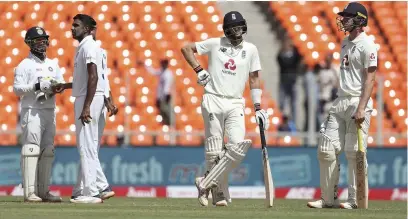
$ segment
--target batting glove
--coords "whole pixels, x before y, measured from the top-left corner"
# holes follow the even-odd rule
[[[255,114],[257,124],[259,125],[260,121],[262,121],[264,130],[267,130],[269,127],[269,117],[268,113],[264,110],[263,109],[259,109],[257,110],[256,111],[256,116]]]
[[[211,79],[211,78],[210,74],[204,69],[197,73],[198,80],[197,78],[197,83],[201,85],[201,86],[205,86]]]

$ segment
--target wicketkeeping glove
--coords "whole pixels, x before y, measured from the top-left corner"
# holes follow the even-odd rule
[[[52,86],[54,84],[56,84],[56,80],[54,78],[50,77],[45,77],[41,79],[39,83],[40,83],[40,89],[43,93],[47,94],[51,94],[53,93]]]

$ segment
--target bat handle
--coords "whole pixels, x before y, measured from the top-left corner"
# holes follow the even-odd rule
[[[263,123],[263,122],[260,118],[259,122],[259,126],[261,141],[262,148],[266,148],[266,142],[264,130]]]
[[[358,150],[363,152],[365,151],[363,141],[363,135],[362,131],[360,127],[357,127],[358,143]]]

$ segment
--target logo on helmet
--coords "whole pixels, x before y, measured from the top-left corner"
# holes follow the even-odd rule
[[[232,20],[236,20],[236,15],[234,14],[230,15],[232,16]]]
[[[43,30],[41,28],[37,27],[36,30],[37,28],[37,33],[40,35],[44,34]]]

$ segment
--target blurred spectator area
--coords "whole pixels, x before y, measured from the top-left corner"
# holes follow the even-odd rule
[[[366,32],[374,41],[379,48],[378,69],[378,75],[383,76],[384,90],[383,94],[384,102],[384,113],[379,115],[375,109],[371,121],[370,133],[374,134],[377,130],[377,118],[381,116],[383,120],[382,132],[407,133],[407,64],[407,2],[362,2],[367,8],[369,12],[369,16],[368,27],[365,28]],[[269,11],[273,16],[272,22],[276,23],[283,33],[290,37],[304,59],[304,61],[310,68],[323,60],[325,55],[329,50],[333,52],[334,63],[339,64],[339,55],[341,41],[346,35],[342,32],[338,32],[336,24],[336,14],[346,6],[347,2],[338,2],[332,1],[327,3],[319,2],[285,2],[269,2]],[[408,144],[406,138],[397,139],[391,135],[384,139],[383,145],[390,146],[397,144],[404,145]],[[376,98],[378,83],[373,92],[374,105],[381,104],[376,102]],[[369,143],[373,142],[375,136],[369,136]]]
[[[108,119],[103,140],[104,145],[116,146],[122,138],[116,138],[117,132],[131,131],[135,132],[129,139],[131,145],[168,145],[170,138],[166,133],[173,131],[180,132],[175,143],[179,145],[203,145],[203,138],[189,133],[202,132],[204,128],[200,107],[203,90],[196,82],[196,75],[184,60],[180,51],[181,47],[188,42],[205,40],[210,37],[218,37],[223,35],[222,26],[222,15],[217,8],[215,2],[161,2],[74,2],[0,2],[1,21],[0,26],[0,65],[3,70],[0,77],[1,88],[0,97],[0,111],[4,116],[0,118],[1,131],[14,131],[18,125],[18,98],[12,93],[13,69],[27,56],[29,49],[24,42],[25,30],[32,26],[37,25],[44,27],[50,36],[50,46],[47,53],[48,57],[58,59],[66,81],[72,81],[74,49],[78,44],[71,36],[72,18],[79,13],[89,14],[97,20],[98,25],[97,40],[108,52],[109,79],[115,102],[120,108],[119,114]],[[157,68],[162,57],[170,60],[170,68],[175,74],[174,98],[175,124],[173,128],[161,124],[162,118],[155,107],[157,78],[151,75],[142,67],[136,66],[136,60],[146,60],[146,64]],[[55,145],[75,145],[73,105],[74,98],[70,97],[72,91],[65,91],[62,95],[57,97],[57,128],[60,133],[55,140]],[[263,108],[267,109],[271,116],[271,131],[277,130],[281,116],[273,100],[264,94]],[[246,106],[246,128],[248,132],[254,132],[257,126],[254,116],[252,101],[250,97],[249,87],[245,90]],[[17,137],[13,134],[3,134],[0,144],[4,145],[17,144]],[[201,64],[207,66],[207,58],[197,57]],[[259,144],[259,137],[252,137],[255,143]]]
[[[187,42],[204,40],[210,37],[218,37],[222,35],[222,15],[214,2],[162,2],[0,2],[0,66],[2,70],[0,77],[0,120],[1,138],[0,145],[17,145],[17,137],[13,132],[18,128],[18,98],[12,93],[13,69],[27,56],[29,49],[24,43],[25,30],[32,26],[38,25],[44,27],[50,36],[50,47],[47,53],[48,57],[58,59],[66,81],[72,80],[74,50],[78,44],[71,36],[72,17],[79,13],[92,15],[98,22],[97,38],[102,47],[108,51],[109,78],[113,95],[120,109],[118,116],[107,118],[106,133],[102,145],[115,146],[123,140],[115,135],[128,131],[134,132],[129,139],[131,145],[135,146],[170,145],[170,132],[177,131],[180,135],[176,136],[175,144],[189,146],[203,146],[203,138],[193,133],[202,133],[204,127],[201,115],[200,105],[203,89],[197,85],[195,74],[183,59],[179,49]],[[374,111],[370,132],[375,134],[378,116],[383,118],[383,131],[399,133],[407,131],[406,43],[406,2],[362,2],[367,6],[370,13],[369,25],[366,29],[380,47],[379,56],[379,73],[385,77],[384,101],[385,113],[380,116]],[[326,52],[333,50],[335,63],[339,61],[340,42],[344,35],[336,30],[336,13],[345,6],[346,2],[284,2],[271,2],[267,4],[274,18],[290,37],[308,65],[312,66],[323,59]],[[175,74],[174,104],[175,118],[175,127],[162,126],[161,117],[154,106],[157,80],[154,76],[149,75],[143,67],[136,67],[136,59],[146,60],[146,64],[158,68],[161,58],[169,58],[170,68]],[[75,146],[73,104],[72,91],[65,91],[57,100],[57,121],[58,133],[54,143],[59,146]],[[259,148],[260,144],[248,85],[245,92],[246,104],[246,129],[255,146]],[[271,121],[270,133],[275,133],[283,117],[274,101],[264,92],[262,107],[268,111]],[[302,145],[302,141],[298,138],[288,135],[282,137],[271,137],[267,139],[269,145],[292,146]],[[384,138],[384,146],[406,145],[406,139],[395,138],[391,137]],[[201,64],[207,66],[207,58],[197,57]]]

